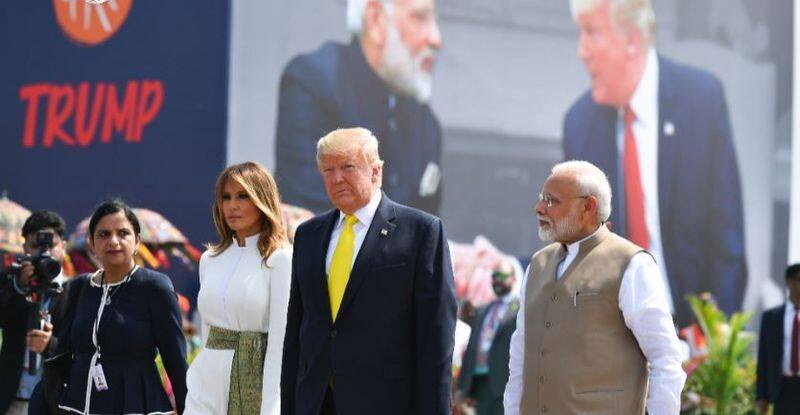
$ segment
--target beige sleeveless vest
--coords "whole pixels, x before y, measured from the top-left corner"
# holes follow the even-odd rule
[[[646,361],[631,331],[627,328],[618,305],[618,295],[623,273],[632,257],[643,249],[601,227],[591,238],[581,242],[579,253],[559,280],[555,279],[557,267],[567,254],[563,244],[551,244],[533,255],[525,295],[525,323],[523,389],[520,410],[522,415],[539,414],[612,414],[617,415],[644,414],[648,375]]]

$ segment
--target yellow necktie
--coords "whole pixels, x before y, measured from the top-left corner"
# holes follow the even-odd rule
[[[354,216],[350,215],[346,215],[344,229],[340,235],[331,261],[328,278],[328,285],[331,310],[333,321],[335,321],[337,316],[350,275],[355,243],[355,234],[352,226],[359,220]]]

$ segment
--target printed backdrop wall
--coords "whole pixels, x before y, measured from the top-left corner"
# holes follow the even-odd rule
[[[211,239],[214,234],[210,214],[215,177],[225,164],[229,11],[228,2],[202,0],[190,3],[112,0],[100,5],[75,0],[0,3],[0,49],[4,64],[0,65],[0,191],[29,209],[53,209],[63,214],[71,230],[100,200],[119,195],[130,204],[156,210],[181,229],[196,246]]]
[[[431,108],[442,127],[442,199],[439,211],[452,239],[466,243],[483,234],[504,251],[525,259],[542,245],[536,235],[537,223],[531,209],[551,166],[564,158],[563,129],[567,110],[590,85],[585,68],[577,56],[577,30],[567,2],[505,0],[494,2],[438,0],[436,4],[443,43],[436,62]],[[735,164],[731,164],[740,176],[739,192],[742,218],[735,238],[741,241],[745,265],[731,278],[720,268],[708,268],[690,277],[713,281],[711,291],[724,296],[736,279],[742,307],[753,310],[783,301],[782,274],[787,258],[791,148],[792,5],[788,2],[763,3],[751,0],[654,1],[656,17],[656,50],[666,58],[701,69],[719,79],[728,109]],[[279,135],[281,77],[292,58],[318,50],[326,41],[350,42],[345,23],[346,0],[313,1],[301,0],[288,3],[236,2],[232,11],[231,77],[228,162],[256,159],[271,167],[282,165],[276,144],[286,138]],[[687,183],[700,191],[671,193],[672,203],[706,211],[712,221],[714,209],[728,208],[709,204],[707,195],[719,191],[702,173]],[[686,244],[715,231],[709,226],[682,230],[679,222],[668,222],[664,232],[677,229]],[[677,119],[662,119],[660,126],[678,136],[693,126]],[[723,255],[698,258],[680,257],[679,261],[707,264],[721,259]],[[662,208],[662,216],[682,211]],[[676,169],[691,155],[673,162]],[[677,292],[679,303],[687,292]]]
[[[224,165],[245,160],[258,160],[271,169],[286,167],[280,183],[299,181],[304,185],[284,185],[283,194],[299,192],[312,198],[288,197],[297,204],[316,210],[324,208],[324,195],[312,194],[320,189],[308,144],[317,138],[313,100],[304,105],[284,106],[285,125],[303,127],[280,130],[281,81],[291,59],[312,53],[331,40],[339,43],[325,50],[345,50],[352,39],[345,26],[346,0],[244,1],[202,1],[185,4],[114,0],[96,6],[77,0],[31,2],[3,2],[0,9],[0,189],[29,209],[53,208],[64,214],[71,227],[101,199],[116,195],[165,215],[197,245],[215,237],[210,215],[214,178]],[[443,42],[437,58],[429,113],[404,98],[385,100],[385,132],[378,129],[385,148],[408,157],[391,156],[385,186],[394,194],[443,217],[451,240],[470,243],[482,235],[502,251],[524,260],[543,244],[536,237],[537,224],[532,208],[550,167],[570,154],[572,139],[564,134],[568,110],[590,86],[586,71],[577,54],[577,31],[567,3],[542,0],[435,1]],[[669,278],[699,280],[715,294],[728,298],[733,280],[741,282],[735,301],[744,308],[757,309],[782,301],[782,271],[787,261],[791,162],[793,13],[790,1],[765,4],[756,0],[656,1],[656,50],[663,56],[704,71],[718,80],[730,128],[727,138],[714,141],[728,145],[730,158],[667,191],[671,202],[661,209],[662,233],[678,231],[672,247],[710,236],[722,254],[698,255],[665,248],[665,262],[673,261],[688,272],[672,272]],[[695,123],[673,114],[659,120],[658,130],[666,137],[684,138],[724,118],[716,115]],[[735,203],[742,208],[728,226],[688,227],[678,218],[702,210],[709,223],[728,213]],[[373,88],[353,89],[344,113],[382,95],[379,80]],[[285,96],[302,103],[305,96],[292,89],[309,77],[283,77]],[[362,83],[373,75],[356,64],[338,73]],[[676,168],[697,158],[704,141],[671,162]],[[659,173],[659,180],[681,176],[681,169]],[[723,188],[719,180],[730,181],[738,169],[738,185]],[[688,113],[702,111],[686,104],[675,111]],[[405,149],[393,136],[413,139]],[[321,87],[304,91],[322,97],[326,91]],[[676,291],[678,303],[687,292]]]

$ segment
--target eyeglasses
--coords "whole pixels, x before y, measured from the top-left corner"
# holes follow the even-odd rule
[[[539,193],[539,197],[538,201],[539,203],[544,202],[547,207],[550,208],[561,203],[561,200],[553,197],[550,193]],[[565,197],[565,199],[579,199],[577,198],[584,199],[592,196],[584,195],[583,196]]]

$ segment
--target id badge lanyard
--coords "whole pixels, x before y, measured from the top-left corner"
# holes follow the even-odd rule
[[[91,358],[89,368],[84,409],[84,414],[88,414],[93,383],[98,392],[109,389],[105,378],[102,366],[99,362],[101,355],[101,349],[98,338],[98,334],[100,323],[105,308],[109,303],[111,286],[103,283],[101,278],[101,285],[102,293],[96,317],[93,323],[92,330],[92,340],[95,350]],[[133,267],[123,279],[120,285],[125,284],[130,278],[132,274],[138,270],[138,266],[134,265]],[[103,272],[101,269],[96,275]]]

